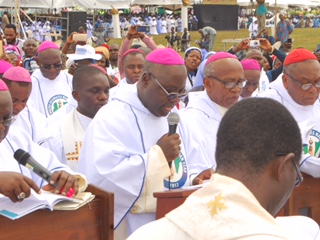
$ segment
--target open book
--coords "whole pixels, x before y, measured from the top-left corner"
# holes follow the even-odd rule
[[[37,194],[32,189],[30,197],[25,199],[21,202],[14,203],[8,198],[0,194],[0,214],[13,220],[17,219],[39,209],[61,210],[75,210],[94,199],[95,196],[88,192],[82,192],[78,193],[76,197],[72,198],[48,192],[42,190],[42,194]]]

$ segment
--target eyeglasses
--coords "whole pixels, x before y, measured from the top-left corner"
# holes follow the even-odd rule
[[[149,73],[156,82],[162,89],[167,95],[167,99],[170,101],[174,99],[179,98],[181,100],[183,100],[188,94],[187,90],[185,89],[184,89],[179,93],[169,93],[160,83],[151,73]]]
[[[292,161],[297,174],[295,185],[296,187],[300,185],[303,181],[303,177],[301,173],[300,169],[295,160],[292,157]],[[288,154],[285,153],[276,153],[276,156],[284,156]]]
[[[39,63],[39,66],[45,70],[50,70],[52,68],[57,69],[61,69],[63,65],[62,63],[50,64],[43,64]]]
[[[224,81],[214,76],[209,76],[207,77],[215,80],[223,84],[224,84],[225,88],[228,89],[234,89],[237,85],[238,87],[238,88],[242,89],[246,84],[247,80],[243,79],[242,79],[239,81],[235,83],[235,82]]]
[[[251,86],[256,87],[260,86],[259,85],[259,82],[256,82],[252,83],[247,80],[246,81],[245,87]]]
[[[296,79],[291,75],[287,73],[283,73],[289,76],[292,80],[304,90],[306,91],[312,88],[312,86],[314,86],[319,89],[320,87],[320,82],[310,83],[302,84]]]
[[[7,119],[0,121],[0,125],[1,124],[6,127],[8,127],[13,124],[15,120],[16,120],[14,116],[10,117],[9,119]]]

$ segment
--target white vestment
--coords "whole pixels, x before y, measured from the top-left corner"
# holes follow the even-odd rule
[[[158,35],[157,29],[156,26],[157,28],[157,24],[156,20],[153,20],[150,25],[150,34],[153,35]]]
[[[82,144],[84,138],[85,132],[92,119],[85,116],[81,114],[75,109],[63,117],[62,117],[58,123],[51,125],[47,128],[47,132],[50,132],[50,139],[42,144],[42,146],[47,148],[54,152],[58,159],[64,164],[68,165],[73,171],[77,171],[78,161]]]
[[[179,126],[182,138],[186,145],[186,151],[188,158],[188,163],[190,175],[190,180],[197,176],[196,175],[209,168],[213,168],[215,171],[216,165],[215,157],[216,135],[223,114],[220,110],[218,105],[213,102],[209,97],[206,90],[201,92],[195,92],[189,93],[189,102],[186,108],[179,111],[180,117],[180,121]]]
[[[168,32],[167,29],[167,24],[166,20],[162,20],[161,32],[162,34],[166,34]]]
[[[260,204],[253,194],[240,182],[234,179],[216,173],[210,178],[210,183],[192,194],[186,200],[181,206],[173,210],[160,220],[150,223],[140,228],[127,239],[130,240],[142,240],[146,239],[159,240],[172,240],[176,239],[191,240],[229,240],[238,239],[249,240],[290,239],[294,239]]]
[[[45,115],[47,118],[62,107],[69,102],[76,106],[75,101],[72,96],[72,77],[70,74],[60,71],[60,74],[53,80],[44,77],[39,69],[34,71],[31,77],[32,79],[32,91],[30,97],[34,104],[36,109],[41,113]]]
[[[24,131],[26,131],[35,143],[39,143],[41,139],[43,132],[47,126],[47,121],[46,117],[37,110],[34,108],[32,100],[28,100],[26,107],[16,116],[15,115],[16,121],[11,125],[14,126],[22,127]]]
[[[304,150],[302,158],[300,165],[301,170],[306,173],[314,177],[320,177],[320,161],[319,157],[320,137],[320,103],[319,99],[312,105],[308,106],[304,106],[299,104],[294,101],[285,88],[283,84],[282,73],[278,78],[269,85],[270,89],[260,96],[265,97],[271,98],[279,102],[285,106],[293,116],[299,125],[302,136],[303,146],[304,144]],[[309,150],[313,148],[313,153]]]
[[[34,159],[51,172],[63,170],[73,174],[75,173],[68,168],[68,167],[60,162],[51,151],[42,147],[38,145],[33,142],[28,134],[20,128],[15,127],[11,126],[8,134],[5,139],[4,138],[0,144],[0,165],[1,163],[0,171],[7,171],[18,172],[30,178],[40,187],[48,184],[41,178],[30,170],[24,166],[20,165],[13,157],[16,150],[21,149],[29,153]],[[83,175],[78,175],[80,180],[79,185],[81,184],[81,189],[86,188],[86,181]]]
[[[166,117],[156,117],[142,104],[137,95],[137,84],[121,84],[113,98],[108,104],[101,108],[92,121],[87,130],[80,155],[80,159],[78,165],[78,170],[87,176],[89,182],[115,194],[115,228],[117,228],[122,220],[126,217],[128,228],[128,234],[142,225],[155,219],[156,200],[153,196],[153,192],[162,191],[166,188],[180,188],[189,184],[187,166],[183,153],[184,144],[181,144],[181,152],[179,157],[172,164],[172,169],[175,173],[170,182],[166,178],[171,175],[168,163],[160,147],[156,143],[164,134],[168,133],[168,125]]]

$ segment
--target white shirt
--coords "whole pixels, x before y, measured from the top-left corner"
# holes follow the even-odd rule
[[[36,109],[41,113],[45,115],[47,118],[60,108],[64,106],[65,104],[69,102],[76,106],[75,101],[72,96],[72,76],[69,74],[61,71],[59,75],[53,80],[44,77],[39,69],[34,71],[31,77],[32,79],[32,86],[33,84],[32,91],[30,97],[34,104]]]

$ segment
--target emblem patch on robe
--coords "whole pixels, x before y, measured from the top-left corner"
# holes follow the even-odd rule
[[[219,193],[215,198],[214,200],[209,201],[208,205],[207,205],[210,210],[210,213],[212,217],[215,215],[219,214],[221,211],[221,210],[226,208],[225,203],[224,205],[224,200],[222,196],[222,193]]]
[[[184,186],[188,178],[188,176],[187,165],[184,157],[181,151],[177,159],[175,159],[172,163],[172,167],[174,170],[174,176],[170,178],[170,188],[169,186],[169,182],[166,178],[164,181],[164,184],[165,188],[170,189],[176,189],[180,188]]]
[[[60,94],[54,96],[48,101],[47,108],[48,112],[50,115],[52,114],[60,108],[64,106],[67,102],[68,97],[64,95]]]
[[[303,147],[303,151],[306,155],[308,152],[311,156],[318,157],[319,157],[320,153],[320,132],[317,131],[313,129],[310,134],[308,138],[308,141],[306,145],[305,143]]]

